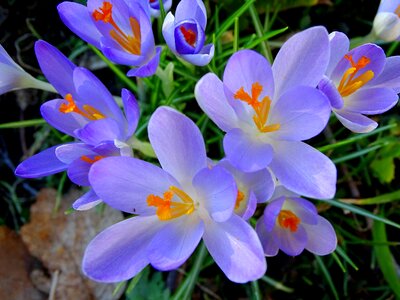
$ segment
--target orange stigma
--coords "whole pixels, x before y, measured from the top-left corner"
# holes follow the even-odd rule
[[[168,191],[164,192],[163,198],[162,198],[151,193],[147,198],[147,202],[148,206],[153,206],[157,208],[156,213],[158,217],[161,221],[165,221],[180,217],[181,216],[191,214],[195,209],[193,200],[185,192],[174,186],[171,186]],[[183,201],[181,202],[171,201],[175,195]]]
[[[193,47],[195,47],[196,41],[196,33],[190,29],[186,29],[183,25],[179,27],[180,30],[183,35],[186,42]]]
[[[296,232],[298,230],[298,226],[301,222],[301,219],[295,215],[292,211],[288,210],[281,210],[279,213],[278,217],[278,221],[279,225],[283,228],[288,229],[292,232]]]
[[[93,158],[91,158],[85,155],[83,155],[82,157],[81,155],[81,160],[82,160],[90,164],[92,164],[102,159],[103,158],[105,157],[103,156],[96,156]]]
[[[128,35],[117,25],[112,16],[112,11],[113,5],[109,2],[105,1],[99,9],[93,11],[92,15],[95,21],[103,21],[104,23],[108,23],[114,28],[110,32],[111,37],[126,51],[135,55],[141,55],[141,39],[140,24],[135,18],[131,17],[129,19],[130,24],[133,35]]]
[[[399,4],[394,12],[396,15],[400,17],[400,6]]]
[[[243,86],[235,93],[234,98],[242,101],[246,103],[252,107],[255,113],[253,117],[253,120],[259,131],[263,133],[276,131],[280,129],[280,124],[276,124],[266,125],[268,118],[270,110],[271,102],[270,98],[267,96],[263,98],[261,102],[258,101],[263,89],[263,86],[256,82],[252,84],[251,96],[246,92],[245,92]]]
[[[238,189],[237,196],[234,209],[235,209],[235,210],[239,208],[241,203],[244,199],[245,197],[244,193],[239,190]]]
[[[345,59],[349,60],[351,67],[347,69],[342,78],[338,87],[338,90],[342,97],[345,97],[351,95],[371,80],[374,76],[374,71],[368,70],[362,74],[357,77],[356,76],[359,71],[364,68],[370,63],[370,59],[364,56],[363,56],[355,63],[351,55],[345,55]]]
[[[64,99],[68,102],[66,103],[62,103],[59,108],[59,111],[63,113],[76,113],[92,121],[95,120],[104,119],[106,116],[93,107],[89,105],[83,105],[83,110],[78,107],[75,102],[71,94],[67,94]]]

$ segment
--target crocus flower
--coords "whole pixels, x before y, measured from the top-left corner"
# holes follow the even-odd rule
[[[250,173],[241,171],[233,166],[227,159],[223,159],[215,165],[223,167],[234,177],[238,189],[234,212],[246,220],[252,217],[257,207],[257,203],[262,203],[267,201],[273,195],[275,184],[270,171],[265,169]]]
[[[269,167],[281,183],[290,189],[300,194],[317,198],[330,198],[334,196],[336,181],[336,168],[329,159],[318,151],[301,141],[317,135],[326,126],[330,113],[328,99],[315,88],[325,72],[329,57],[329,43],[327,31],[322,27],[314,27],[294,36],[285,43],[278,54],[272,67],[264,57],[252,50],[242,50],[233,55],[229,60],[224,73],[223,82],[213,73],[206,74],[196,85],[195,96],[200,106],[213,121],[226,133],[223,142],[226,157],[232,165],[245,172],[253,172]]]
[[[326,94],[329,99],[333,111],[343,125],[354,132],[362,133],[371,131],[377,127],[378,123],[363,115],[373,115],[382,113],[390,109],[397,103],[398,99],[397,93],[400,92],[400,56],[386,58],[384,51],[378,46],[374,44],[364,44],[349,51],[349,40],[345,34],[338,32],[334,32],[330,34],[330,43],[331,53],[330,60],[325,76],[318,85],[319,89]]]
[[[162,29],[163,35],[168,46],[173,53],[184,60],[192,64],[199,66],[203,66],[208,64],[214,56],[214,45],[212,44],[204,45],[205,39],[205,30],[207,22],[207,16],[205,7],[203,1],[199,0],[182,0],[178,5],[174,16],[171,12],[166,15]]]
[[[131,149],[127,144],[134,133],[138,124],[139,108],[134,96],[127,90],[122,90],[122,99],[125,111],[125,117],[112,96],[98,79],[86,69],[77,67],[55,48],[44,41],[38,41],[35,46],[36,54],[41,68],[46,77],[65,99],[52,100],[44,103],[41,107],[42,116],[51,125],[61,131],[81,141],[52,147],[29,158],[20,164],[15,171],[15,175],[26,178],[34,178],[46,176],[67,170],[69,178],[75,183],[82,186],[90,186],[87,178],[90,167],[99,160],[107,156],[124,155],[131,155]],[[73,204],[73,208],[81,210],[90,208],[99,203],[99,197],[91,190]]]
[[[400,36],[400,0],[382,0],[377,13],[373,22],[373,27],[372,31],[378,38],[384,41],[389,42],[397,40]]]
[[[66,2],[59,4],[58,9],[61,18],[65,25],[69,28],[82,39],[100,49],[106,57],[115,63],[132,66],[135,67],[126,74],[130,76],[146,77],[154,74],[157,68],[161,51],[161,47],[155,47],[154,38],[150,18],[139,1],[110,0],[106,1],[94,0],[88,0],[87,7],[78,3]]]
[[[134,276],[149,264],[160,270],[170,270],[178,267],[188,259],[202,238],[212,257],[230,280],[237,282],[247,282],[261,277],[266,270],[266,264],[261,245],[255,232],[249,224],[233,212],[237,194],[236,184],[231,175],[221,167],[208,168],[204,141],[200,132],[194,123],[182,114],[167,107],[160,107],[151,117],[148,128],[149,139],[163,169],[139,159],[124,157],[112,157],[101,160],[92,166],[89,175],[89,179],[95,191],[108,205],[125,212],[138,215],[110,227],[93,239],[86,249],[83,261],[83,270],[86,275],[95,280],[105,282],[115,282],[129,279]]]
[[[159,1],[157,0],[141,0],[147,3],[149,10],[150,13],[152,17],[159,17],[160,15],[160,8]],[[165,12],[169,11],[172,5],[172,0],[162,0],[163,5],[164,9]]]
[[[275,256],[280,249],[288,255],[293,256],[299,255],[305,249],[317,255],[326,255],[334,251],[337,244],[337,240],[335,232],[331,224],[324,218],[319,215],[314,205],[310,202],[302,198],[291,196],[281,196],[270,201],[265,210],[262,218],[259,219],[256,226],[256,230],[263,245],[264,251],[266,256]]]
[[[12,59],[0,44],[0,95],[12,91],[22,89],[30,88],[41,89],[46,91],[55,92],[54,88],[48,83],[38,80],[26,72],[16,63]]]

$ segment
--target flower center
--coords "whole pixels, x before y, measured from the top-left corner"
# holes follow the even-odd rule
[[[99,9],[94,10],[92,14],[93,18],[97,21],[103,21],[104,23],[108,23],[114,28],[110,32],[111,37],[126,51],[135,55],[141,55],[141,38],[140,25],[137,19],[130,17],[129,20],[133,35],[128,35],[117,25],[113,19],[112,14],[112,9],[113,7],[111,3],[105,1]]]
[[[263,133],[276,131],[280,129],[280,124],[276,124],[266,125],[268,118],[270,110],[271,102],[270,98],[268,96],[264,97],[261,101],[262,102],[258,101],[263,89],[263,86],[256,82],[252,84],[251,96],[245,91],[243,87],[242,87],[235,93],[234,98],[238,100],[242,101],[246,103],[252,107],[255,113],[253,116],[253,120],[259,131]]]
[[[182,24],[179,28],[186,42],[193,47],[195,47],[197,35],[196,34],[193,30],[189,29],[186,29]]]
[[[238,189],[237,196],[235,204],[235,208],[234,208],[235,210],[239,208],[241,203],[244,199],[245,197],[244,193],[239,190]]]
[[[73,112],[78,114],[90,120],[98,120],[103,119],[107,116],[104,115],[99,111],[93,107],[89,105],[83,105],[83,110],[78,107],[73,99],[71,94],[67,94],[64,99],[68,102],[66,103],[62,103],[59,108],[59,111],[63,113],[71,113]]]
[[[92,158],[89,157],[85,155],[83,155],[82,157],[81,155],[81,160],[90,164],[92,164],[102,159],[103,158],[105,157],[103,156],[95,156]]]
[[[370,59],[364,56],[363,56],[355,63],[351,55],[345,55],[345,58],[351,63],[351,67],[347,69],[342,78],[338,87],[338,90],[342,97],[348,96],[355,92],[371,80],[374,76],[374,71],[368,70],[364,73],[356,77],[357,73],[364,68],[370,63]]]
[[[291,232],[295,232],[298,230],[298,226],[301,222],[301,219],[295,215],[292,211],[288,210],[281,210],[279,213],[278,218],[278,222],[281,227],[285,229],[289,229]]]
[[[191,214],[195,209],[194,205],[194,201],[185,192],[174,186],[172,186],[163,194],[163,198],[160,197],[153,194],[150,194],[147,198],[147,202],[148,206],[153,206],[157,208],[156,213],[160,220],[164,221],[180,217],[180,216],[187,215]],[[183,201],[181,202],[171,201],[175,195]]]

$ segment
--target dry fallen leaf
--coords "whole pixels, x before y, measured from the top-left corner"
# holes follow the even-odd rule
[[[81,263],[84,251],[87,245],[94,236],[107,227],[124,219],[121,213],[107,206],[101,213],[95,208],[88,211],[76,212],[69,215],[63,213],[70,208],[72,203],[79,195],[78,191],[73,191],[64,197],[60,208],[57,213],[53,213],[56,195],[55,189],[43,189],[39,194],[36,202],[31,208],[30,222],[22,227],[21,234],[23,240],[32,255],[41,261],[48,272],[48,283],[43,282],[43,274],[32,274],[34,277],[33,281],[41,280],[39,290],[47,289],[46,293],[50,294],[50,285],[54,291],[54,299],[60,300],[65,299],[97,299],[101,300],[118,299],[120,295],[111,296],[117,284],[102,284],[92,281],[83,275],[81,269]]]
[[[29,277],[30,269],[34,263],[34,259],[29,254],[19,235],[6,227],[0,227],[0,299],[27,300],[25,299],[36,300],[42,300],[46,299],[46,296],[37,290],[32,283]]]

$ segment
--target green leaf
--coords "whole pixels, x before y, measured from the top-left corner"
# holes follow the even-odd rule
[[[361,199],[340,199],[340,201],[351,204],[362,205],[372,205],[388,203],[400,200],[400,190],[397,191],[378,196],[369,198]]]
[[[386,280],[393,291],[396,295],[397,298],[400,298],[400,279],[397,271],[399,267],[396,263],[391,253],[388,245],[384,244],[388,242],[387,240],[386,229],[384,224],[380,222],[374,222],[372,230],[372,236],[375,243],[377,243],[374,247],[374,249],[379,266]]]
[[[382,184],[389,183],[394,179],[395,175],[395,166],[393,157],[385,157],[387,158],[378,159],[374,160],[370,165],[374,175]]]
[[[46,121],[43,119],[34,119],[30,120],[21,121],[6,123],[0,124],[0,129],[6,129],[19,128],[28,127],[46,124]]]

